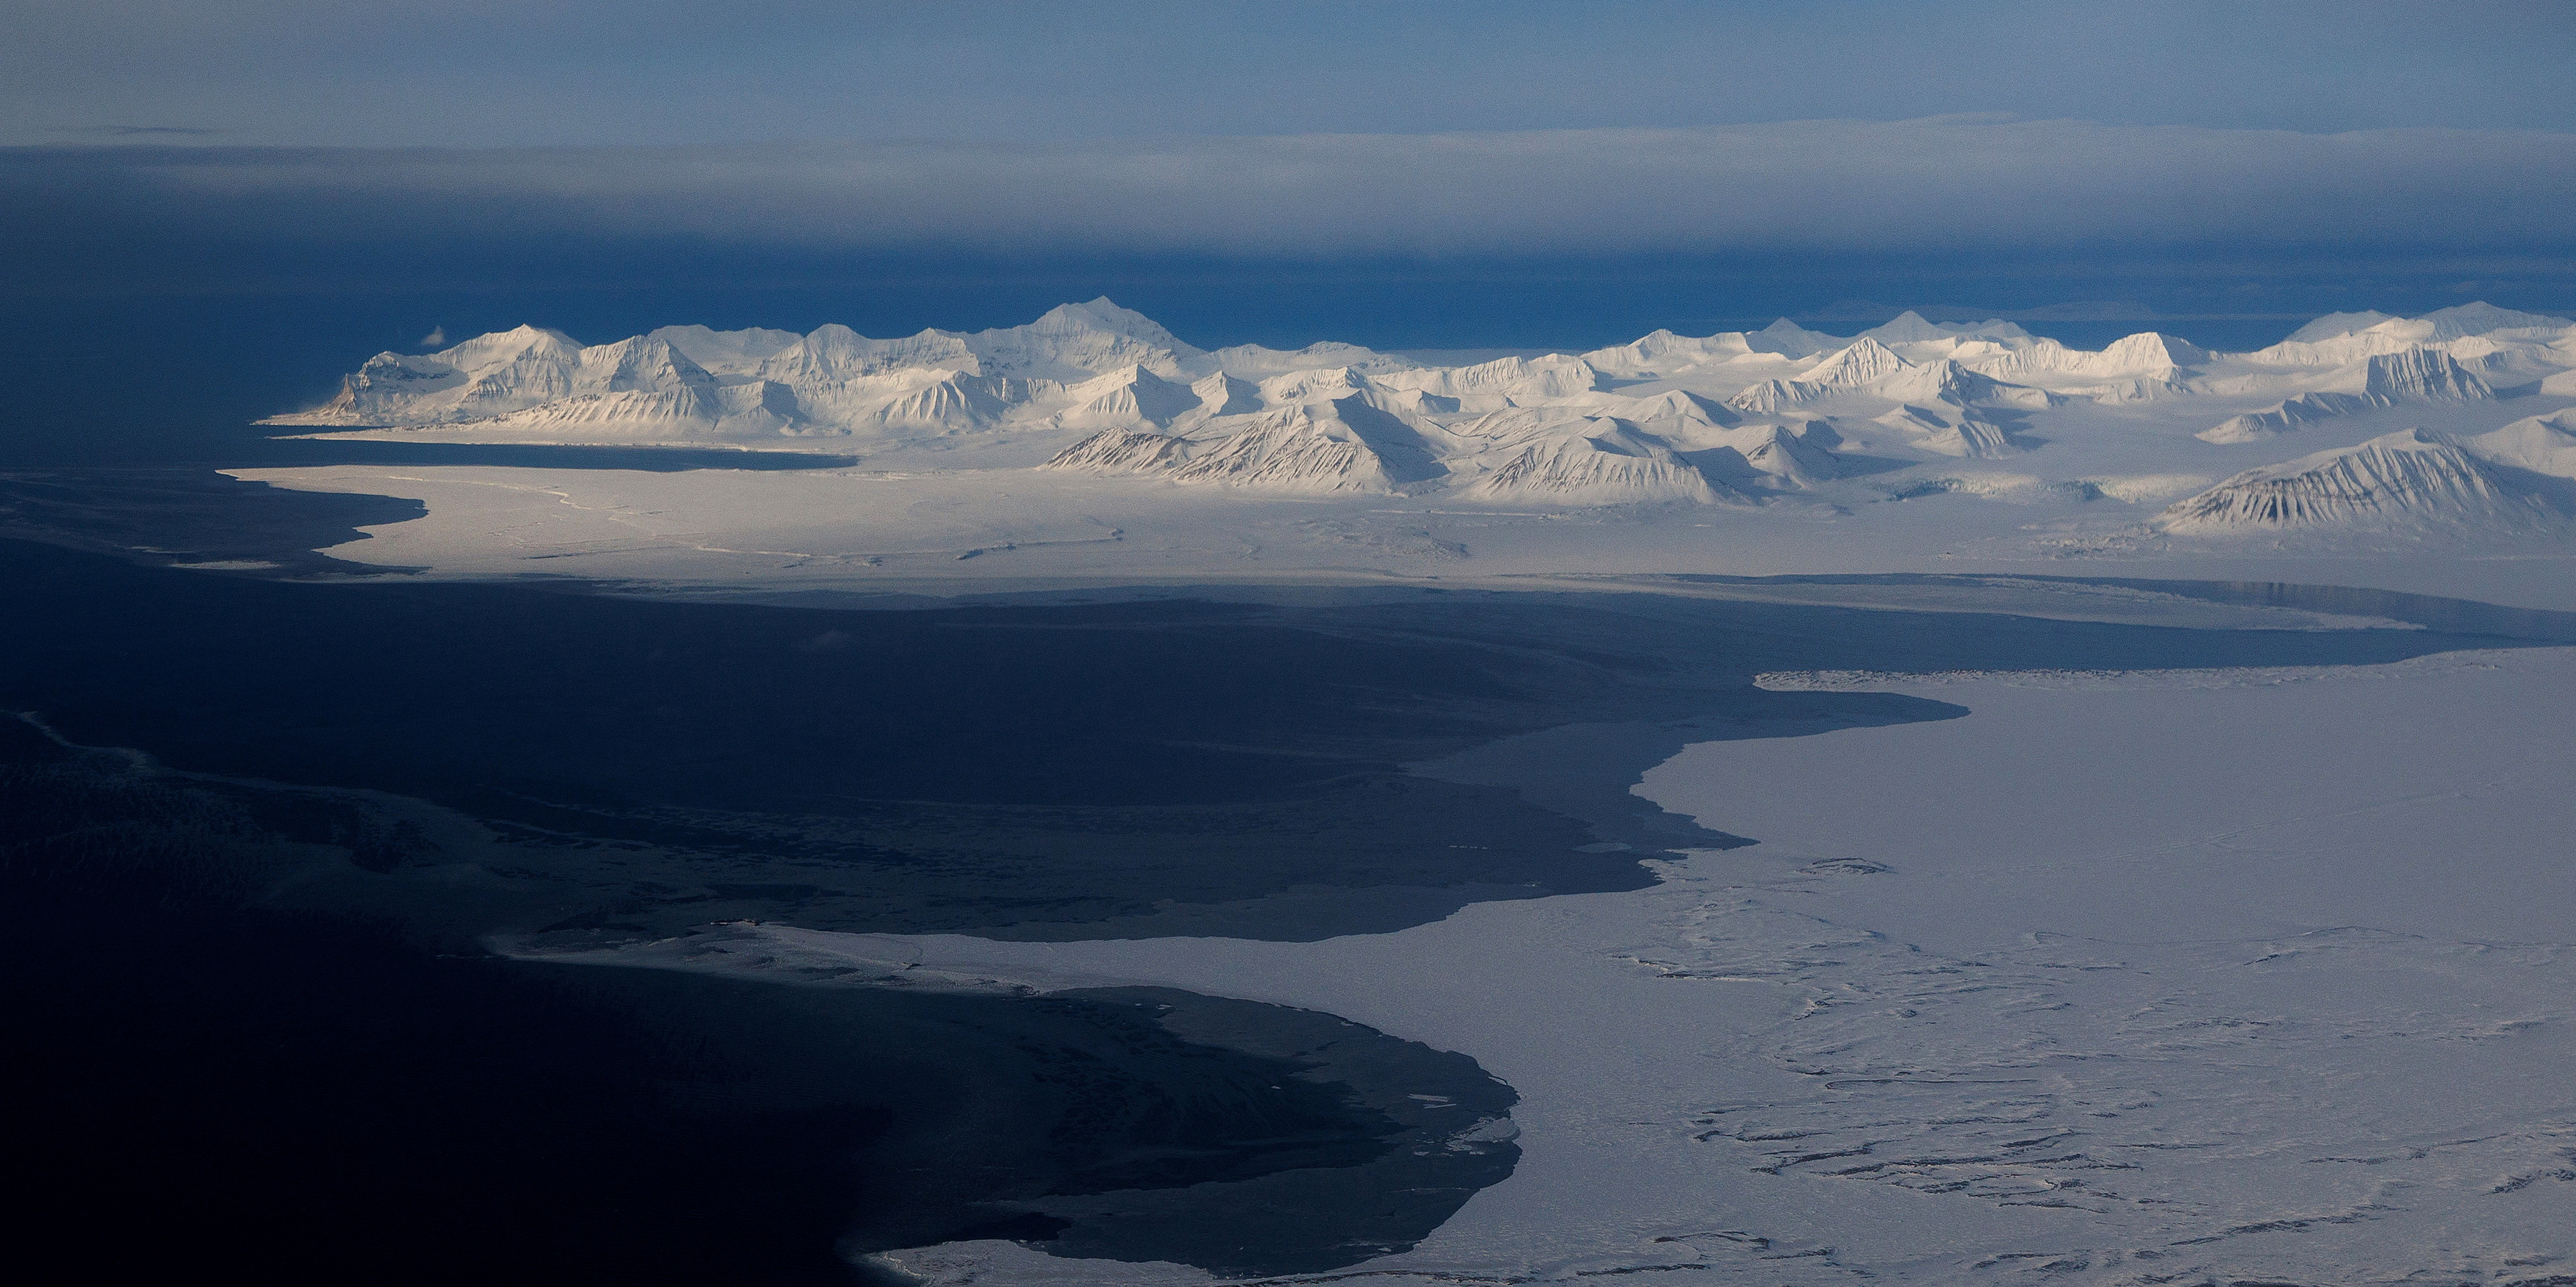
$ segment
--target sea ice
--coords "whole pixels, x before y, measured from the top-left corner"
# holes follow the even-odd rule
[[[1476,906],[1412,931],[1299,944],[1193,939],[1035,945],[949,937],[895,939],[927,967],[994,977],[1117,979],[1314,1007],[1471,1056],[1519,1089],[1522,1165],[1412,1252],[1346,1270],[1386,1283],[1569,1282],[1603,1272],[1689,1266],[1748,1282],[2510,1281],[2566,1272],[2576,1229],[2576,937],[2576,769],[2550,753],[2576,690],[2576,650],[2444,655],[2384,668],[1876,679],[1875,684],[1970,706],[1966,719],[1694,745],[1645,776],[1639,793],[1762,843],[1673,864],[1653,890]],[[935,1283],[1101,1281],[1103,1273],[1009,1244],[976,1243],[891,1256]],[[1179,1266],[1121,1266],[1119,1282],[1205,1282]],[[875,937],[846,951],[882,958],[890,940]],[[1856,681],[1779,675],[1780,686]]]

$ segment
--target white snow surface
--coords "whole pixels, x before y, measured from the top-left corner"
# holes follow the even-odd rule
[[[1277,1283],[1538,1284],[1662,1270],[1725,1283],[2560,1282],[2576,1262],[2576,864],[2576,764],[2553,752],[2576,694],[2576,649],[2442,655],[2389,666],[2200,672],[1766,676],[1765,685],[1902,691],[1968,707],[1958,720],[1693,744],[1643,777],[1638,793],[1760,843],[1667,865],[1651,890],[1474,905],[1435,925],[1313,943],[1162,939],[1046,944],[761,929],[645,950],[698,969],[909,975],[918,986],[1039,988],[1142,982],[1323,1010],[1472,1057],[1519,1090],[1520,1166],[1410,1252]],[[1204,1283],[1199,1270],[1056,1259],[1011,1243],[977,1242],[891,1253],[886,1259],[936,1284]],[[1580,727],[1521,738],[1515,753],[1542,763],[1598,741]]]
[[[546,572],[702,583],[764,581],[865,589],[932,572],[949,579],[1151,580],[1162,576],[1502,576],[1566,572],[1770,572],[2027,569],[2269,577],[2453,591],[2538,606],[2576,607],[2576,540],[2567,531],[2576,458],[2554,447],[2508,448],[2492,435],[2563,434],[2576,401],[2576,324],[2474,304],[2415,318],[2337,314],[2253,354],[2221,354],[2151,331],[2082,351],[2005,322],[1933,324],[1911,313],[1847,339],[1792,325],[1690,338],[1662,330],[1612,348],[1442,366],[1344,344],[1202,350],[1106,299],[1057,308],[1028,326],[875,340],[835,325],[808,333],[676,326],[601,346],[530,325],[422,355],[378,354],[325,407],[272,421],[358,437],[445,442],[751,448],[830,455],[812,472],[656,474],[463,466],[242,471],[282,486],[388,493],[430,500],[432,514],[338,553],[460,576]],[[2287,566],[2315,558],[2363,560],[2338,574]],[[1009,552],[969,570],[958,557]]]

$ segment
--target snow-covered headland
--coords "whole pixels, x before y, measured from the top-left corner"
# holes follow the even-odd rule
[[[808,334],[680,326],[594,347],[534,326],[482,336],[432,354],[373,357],[326,406],[268,421],[343,437],[460,443],[734,447],[819,453],[818,470],[762,473],[356,467],[245,472],[282,486],[418,496],[432,513],[341,554],[471,576],[515,572],[526,557],[573,558],[545,570],[649,580],[892,588],[909,579],[1124,581],[1219,576],[1958,570],[2113,561],[2136,573],[2367,583],[2576,607],[2576,323],[2477,303],[2413,318],[2338,313],[2253,353],[2219,353],[2152,331],[2080,351],[2007,322],[1933,323],[1911,314],[1847,338],[1789,324],[1692,338],[1662,331],[1611,348],[1444,367],[1346,344],[1202,350],[1108,300],[1060,307],[1025,327],[872,340],[835,325]],[[2513,584],[2464,585],[2421,560],[2515,558]],[[2293,565],[2360,558],[2362,581]]]

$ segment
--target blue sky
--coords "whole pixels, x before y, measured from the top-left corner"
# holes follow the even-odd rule
[[[2576,9],[2560,0],[2288,3],[2076,3],[1473,3],[882,3],[499,0],[388,4],[351,0],[12,0],[0,84],[9,143],[59,142],[102,127],[202,129],[235,143],[365,146],[651,145],[833,140],[1091,141],[1208,134],[1405,133],[1725,124],[1825,118],[1891,120],[1977,111],[2122,124],[2329,132],[2399,126],[2576,130]]]
[[[432,294],[597,312],[611,294],[718,318],[764,303],[886,329],[1002,323],[1037,298],[1101,293],[1191,319],[1208,340],[1289,339],[1312,327],[1383,344],[1542,344],[1866,301],[2008,311],[2087,302],[2094,313],[2197,316],[2436,306],[2472,297],[2565,310],[2576,282],[2576,5],[2564,3],[1336,4],[617,4],[476,0],[440,5],[10,0],[0,84],[0,211],[22,234],[0,260],[0,289],[24,298],[185,293]]]

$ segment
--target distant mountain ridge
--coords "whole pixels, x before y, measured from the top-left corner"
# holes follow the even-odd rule
[[[1581,506],[1634,503],[1755,504],[1893,463],[2016,456],[2043,442],[2024,422],[2063,405],[2273,401],[2269,408],[2240,411],[2197,435],[2216,447],[2244,446],[2365,410],[2496,400],[2500,390],[2576,382],[2576,323],[2474,303],[2412,319],[2365,312],[2320,318],[2263,351],[2222,355],[2155,331],[2131,335],[2095,351],[2074,349],[2009,322],[1935,323],[1909,312],[1849,338],[1781,321],[1761,330],[1690,337],[1663,330],[1606,349],[1443,366],[1329,341],[1298,350],[1193,347],[1146,316],[1103,298],[1058,306],[1024,326],[877,339],[831,324],[808,333],[673,326],[594,347],[535,325],[482,335],[425,355],[377,354],[349,376],[329,404],[266,423],[499,442],[798,445],[836,450],[974,450],[984,459],[1069,473],[1309,494],[1446,492],[1470,502]],[[2243,491],[2178,524],[2251,522],[2259,506]]]

